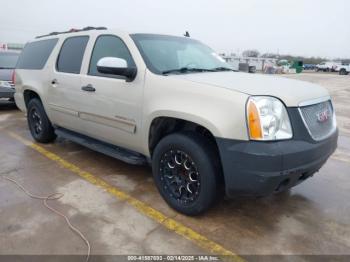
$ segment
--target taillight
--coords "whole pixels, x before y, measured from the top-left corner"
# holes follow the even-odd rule
[[[12,76],[11,80],[12,80],[13,85],[15,85],[15,81],[16,79],[15,74],[15,70],[13,70]]]

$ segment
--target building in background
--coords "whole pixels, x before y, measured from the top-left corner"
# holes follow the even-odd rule
[[[23,49],[24,45],[25,44],[17,43],[1,43],[0,41],[0,51],[8,50],[21,51]]]
[[[239,64],[247,64],[250,66],[255,66],[256,70],[261,71],[264,69],[265,65],[276,65],[277,61],[277,59],[273,58],[251,57],[245,57],[241,56],[229,55],[221,54],[221,55],[225,61],[233,66],[235,70],[239,70]]]

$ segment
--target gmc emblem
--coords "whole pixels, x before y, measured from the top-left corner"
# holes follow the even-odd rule
[[[328,109],[324,109],[326,110],[316,113],[316,114],[318,122],[322,123],[327,121],[330,117],[330,111]]]

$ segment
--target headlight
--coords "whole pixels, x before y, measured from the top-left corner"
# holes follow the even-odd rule
[[[247,120],[249,132],[250,139],[255,140],[275,140],[288,139],[293,137],[292,130],[289,118],[285,107],[280,100],[273,97],[263,96],[253,96],[248,99],[247,106]]]

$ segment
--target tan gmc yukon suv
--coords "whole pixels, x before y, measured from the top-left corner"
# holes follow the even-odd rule
[[[41,36],[26,44],[16,67],[15,100],[19,108],[27,114],[29,128],[34,139],[42,143],[53,142],[57,135],[132,164],[151,164],[155,183],[161,195],[169,205],[178,211],[188,215],[196,215],[208,209],[224,189],[227,196],[263,196],[288,189],[307,179],[319,170],[336,148],[338,135],[334,111],[329,94],[325,89],[314,84],[267,75],[234,72],[229,64],[225,63],[213,50],[196,40],[186,37],[151,34],[133,34],[102,28],[87,28]]]

